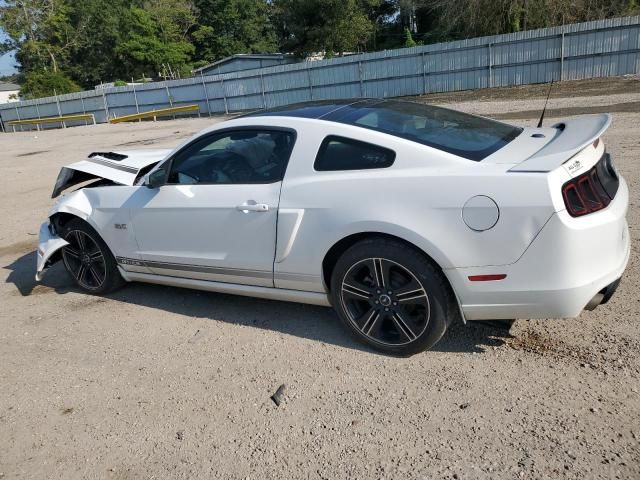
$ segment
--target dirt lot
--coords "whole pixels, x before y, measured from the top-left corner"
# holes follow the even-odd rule
[[[609,304],[573,320],[517,321],[509,335],[480,325],[454,326],[434,350],[405,360],[374,354],[349,340],[330,309],[146,285],[130,285],[105,299],[79,293],[58,264],[40,285],[34,282],[36,232],[51,203],[50,194],[59,167],[94,150],[118,147],[170,146],[212,122],[208,119],[91,127],[0,136],[0,198],[2,215],[0,242],[0,478],[66,479],[269,478],[531,478],[640,478],[640,273],[638,189],[640,185],[640,108],[639,79],[564,84],[554,92],[550,117],[567,107],[572,115],[598,108],[614,111],[614,123],[604,139],[632,192],[629,218],[633,242],[631,262],[619,291]],[[425,99],[470,111],[513,118],[515,123],[532,124],[545,99],[543,86],[434,96]],[[287,385],[283,403],[277,408],[269,398],[281,384]]]

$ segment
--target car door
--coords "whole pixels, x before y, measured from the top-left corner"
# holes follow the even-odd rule
[[[185,146],[160,168],[165,176],[165,183],[157,188],[141,188],[135,202],[131,202],[131,218],[139,250],[139,257],[154,274],[195,279],[273,287],[273,264],[275,252],[277,216],[281,183],[295,140],[295,133],[289,129],[243,127],[208,134]]]

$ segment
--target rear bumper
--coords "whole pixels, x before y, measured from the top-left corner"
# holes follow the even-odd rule
[[[605,210],[574,219],[565,210],[554,214],[518,261],[510,265],[451,269],[445,271],[460,301],[462,310],[467,320],[530,318],[562,318],[578,316],[593,297],[621,278],[629,260],[630,250],[630,239],[626,217],[629,195],[627,184],[621,179],[620,187],[614,201]],[[507,274],[506,278],[500,281],[470,282],[468,276],[485,274]],[[612,292],[610,287],[604,294]]]

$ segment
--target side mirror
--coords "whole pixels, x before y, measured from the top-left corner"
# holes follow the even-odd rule
[[[145,183],[145,187],[152,189],[159,188],[165,184],[166,176],[166,171],[162,168],[161,168],[154,171],[149,174]]]

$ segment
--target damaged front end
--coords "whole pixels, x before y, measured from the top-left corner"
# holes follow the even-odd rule
[[[151,149],[147,150],[118,152],[93,152],[86,159],[64,167],[60,171],[53,190],[52,198],[58,197],[63,191],[80,184],[91,183],[84,186],[102,186],[110,184],[121,185],[134,185],[147,173],[168,155],[172,151],[167,149]]]
[[[59,237],[55,231],[54,227],[51,222],[46,222],[41,225],[39,232],[39,241],[37,251],[37,262],[36,281],[41,281],[47,269],[59,260],[61,255],[61,249],[70,243]]]
[[[61,259],[61,250],[69,243],[59,236],[61,225],[60,220],[76,217],[89,222],[93,211],[92,201],[85,193],[90,188],[111,185],[133,186],[172,151],[165,149],[151,149],[145,150],[121,152],[94,152],[84,160],[66,166],[61,169],[53,189],[52,198],[56,198],[72,187],[81,185],[76,191],[65,193],[57,202],[49,214],[49,221],[41,225],[39,233],[39,241],[37,253],[37,261],[36,280],[40,282],[49,267]]]

